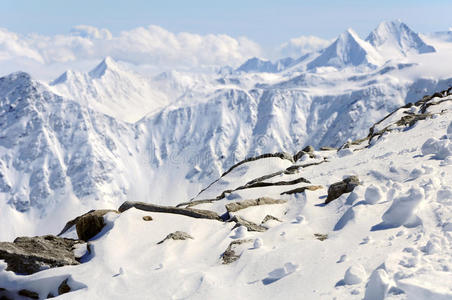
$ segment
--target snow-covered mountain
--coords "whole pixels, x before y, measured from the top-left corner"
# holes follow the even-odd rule
[[[372,31],[366,39],[366,41],[372,45],[385,57],[390,57],[405,56],[409,54],[422,54],[435,52],[435,48],[433,46],[429,45],[416,33],[412,30],[404,23],[399,20],[387,21],[380,23],[378,27]]]
[[[360,38],[352,29],[349,29],[344,32],[329,46],[325,49],[321,55],[308,64],[308,68],[311,69],[321,67],[326,67],[330,66],[338,68],[342,68],[346,66],[359,66],[361,65],[370,67],[374,67],[381,64],[382,58],[376,50],[368,43]]]
[[[70,98],[75,99],[82,104],[90,107],[95,110],[127,122],[135,122],[147,114],[157,110],[169,104],[170,100],[166,94],[155,88],[150,80],[121,66],[111,58],[107,57],[97,66],[91,71],[87,73],[82,73],[69,70],[50,83],[53,91],[63,96]]]
[[[268,60],[265,60],[255,57],[248,60],[236,69],[237,71],[248,72],[263,72],[276,73],[281,71],[285,69],[296,62],[295,59],[289,57],[278,60],[276,62],[272,62]]]
[[[152,298],[225,299],[268,299],[281,298],[374,300],[395,299],[452,299],[452,261],[450,249],[452,243],[452,190],[450,186],[452,167],[452,89],[448,88],[398,108],[371,126],[366,137],[345,144],[340,150],[307,148],[297,155],[275,153],[255,157],[239,162],[197,194],[195,198],[175,206],[164,206],[132,201],[125,202],[114,211],[101,210],[88,213],[68,222],[59,237],[51,236],[18,239],[13,243],[0,243],[0,256],[6,261],[0,263],[0,296],[15,297],[22,295],[44,298],[50,295],[70,299]]]

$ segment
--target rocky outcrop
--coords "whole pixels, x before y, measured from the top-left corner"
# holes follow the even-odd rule
[[[300,151],[295,154],[293,158],[295,162],[299,160],[302,156],[307,155],[309,155],[310,158],[313,158],[314,156],[314,152],[315,150],[313,146],[308,145]]]
[[[169,234],[161,241],[156,244],[161,244],[170,239],[173,240],[180,240],[193,239],[193,237],[187,233],[182,231],[176,231],[174,232]]]
[[[263,226],[259,225],[258,225],[243,218],[239,216],[235,216],[228,220],[231,222],[235,222],[237,224],[232,228],[234,229],[240,226],[243,226],[247,228],[247,231],[250,231],[263,232],[267,230],[267,228]]]
[[[265,205],[274,204],[282,204],[287,202],[287,200],[278,199],[274,199],[267,197],[260,197],[262,198],[246,200],[226,204],[225,206],[228,212],[234,212],[253,206]]]
[[[238,250],[237,248],[241,245],[248,243],[252,243],[254,241],[251,239],[240,239],[231,242],[228,247],[222,255],[223,264],[228,264],[232,263],[236,261],[240,258],[241,254],[242,253],[238,253],[237,254]]]
[[[33,291],[27,290],[28,289],[23,289],[18,291],[18,295],[20,295],[20,296],[32,299],[39,299],[39,294]]]
[[[102,230],[105,225],[103,216],[107,213],[112,212],[119,213],[119,211],[107,209],[102,210],[92,210],[87,213],[77,217],[75,219],[68,221],[62,231],[57,235],[60,236],[66,232],[75,225],[79,239],[86,241],[92,238],[96,235]]]
[[[283,192],[282,191],[281,195],[288,194],[288,195],[305,192],[306,190],[313,191],[323,188],[322,186],[318,185],[309,185],[311,186],[306,186],[297,188]]]
[[[278,222],[282,222],[281,220],[271,215],[266,215],[262,221],[261,220],[261,225],[262,225],[271,220],[277,221]]]
[[[145,221],[151,221],[154,219],[150,216],[144,216],[141,218]]]
[[[104,215],[109,212],[113,212],[118,213],[117,211],[111,210],[97,210],[86,214],[80,217],[76,223],[76,229],[78,237],[82,240],[87,241],[91,239],[101,232],[105,225]]]
[[[332,201],[336,199],[345,193],[349,193],[353,191],[355,187],[359,185],[360,184],[359,180],[357,176],[349,176],[341,181],[333,184],[329,186],[327,199],[325,200],[325,204],[327,204]]]
[[[58,237],[51,235],[36,237],[19,237],[15,239],[13,243],[5,242],[0,242],[0,259],[4,260],[7,264],[6,270],[14,272],[18,274],[32,274],[45,269],[70,265],[78,265],[79,263],[75,257],[73,251],[75,245],[83,242],[79,240],[70,239]]]
[[[169,206],[162,206],[148,203],[140,202],[136,202],[126,201],[118,209],[121,213],[133,207],[140,210],[152,212],[163,213],[177,214],[195,218],[210,219],[217,220],[221,220],[220,216],[216,213],[212,211],[206,210],[188,208],[184,208]]]

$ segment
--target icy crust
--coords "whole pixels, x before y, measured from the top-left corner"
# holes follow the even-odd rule
[[[142,211],[132,207],[110,222],[109,229],[89,242],[91,251],[89,259],[81,265],[45,270],[29,276],[20,276],[1,270],[0,277],[1,286],[13,292],[21,288],[34,290],[43,295],[55,288],[55,283],[66,277],[73,291],[62,296],[69,299],[88,298],[105,299],[126,297],[130,299],[155,298],[223,299],[240,298],[244,295],[251,299],[292,298],[298,294],[307,299],[327,298],[348,299],[451,299],[450,280],[452,276],[452,223],[451,156],[438,157],[428,140],[451,141],[452,115],[448,108],[448,101],[436,102],[439,113],[378,137],[370,145],[366,140],[349,146],[353,154],[340,157],[336,151],[321,152],[326,159],[320,164],[306,164],[297,168],[298,173],[277,173],[287,165],[286,160],[275,161],[273,174],[263,159],[241,163],[247,174],[261,178],[271,175],[287,183],[294,176],[302,176],[313,184],[325,187],[281,196],[281,188],[294,188],[291,184],[249,188],[246,197],[226,197],[218,201],[202,203],[192,208],[214,209],[235,202],[253,204],[247,207],[232,206],[221,220],[196,219],[181,214]],[[326,187],[351,175],[359,176],[360,184],[354,190],[325,205]],[[160,243],[169,234],[179,232],[192,238],[170,240]],[[223,177],[234,184],[240,180],[234,169]],[[283,201],[258,200],[261,193]],[[218,191],[218,186],[212,185],[203,192]],[[153,220],[145,222],[143,217],[150,215]]]

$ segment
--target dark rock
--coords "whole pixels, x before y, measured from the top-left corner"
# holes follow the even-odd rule
[[[151,221],[154,219],[150,216],[144,216],[141,218],[145,221]]]
[[[65,226],[62,231],[57,235],[60,236],[66,232],[74,226],[76,226],[77,234],[80,239],[87,241],[101,231],[104,226],[105,226],[104,222],[103,217],[106,213],[111,212],[119,213],[118,211],[109,209],[105,209],[103,210],[92,210],[67,222]]]
[[[301,150],[307,153],[313,153],[315,150],[313,146],[309,145],[307,146],[303,149]]]
[[[357,176],[350,176],[339,182],[333,184],[329,186],[327,199],[325,200],[325,204],[326,204],[336,199],[345,193],[349,193],[353,191],[355,187],[359,185],[360,184],[359,180]]]
[[[279,222],[283,222],[281,220],[271,215],[266,215],[263,220],[262,219],[261,225],[266,223],[266,222],[270,220],[274,220]]]
[[[79,217],[79,218],[76,222],[76,229],[78,237],[82,240],[87,241],[94,237],[102,230],[105,225],[104,219],[104,215],[109,212],[113,212],[118,213],[117,211],[113,210],[96,210],[89,213],[83,215]]]
[[[328,238],[328,234],[323,234],[315,233],[314,235],[316,239],[321,240],[319,241],[323,241],[327,239]]]
[[[68,284],[68,279],[66,279],[59,285],[58,290],[58,294],[60,295],[70,292],[71,290],[70,286]]]
[[[21,290],[17,293],[21,296],[33,299],[39,299],[39,294],[35,292],[24,289]]]
[[[274,204],[282,204],[287,202],[287,200],[275,199],[274,199],[267,197],[260,197],[262,198],[246,200],[226,204],[225,206],[228,212],[235,212],[252,206],[256,206]]]
[[[133,207],[140,210],[152,212],[177,214],[184,215],[189,217],[198,218],[208,219],[221,220],[220,216],[216,213],[212,211],[188,208],[184,208],[168,206],[162,206],[148,203],[140,202],[136,202],[126,201],[118,209],[121,213]]]
[[[306,190],[313,191],[323,188],[322,186],[318,185],[309,185],[311,186],[307,186],[301,187],[287,191],[281,193],[281,195],[288,194],[288,195],[293,194],[305,192]]]
[[[222,255],[223,264],[229,264],[236,261],[240,258],[241,254],[242,253],[238,254],[236,253],[238,246],[246,243],[250,243],[254,241],[251,239],[239,239],[241,240],[236,240],[231,242],[228,247]]]
[[[180,240],[193,239],[193,237],[187,233],[185,232],[180,231],[176,231],[174,232],[169,234],[161,241],[156,244],[161,244],[167,240],[171,239],[174,240]]]
[[[69,265],[78,265],[79,263],[76,259],[73,252],[74,245],[83,242],[81,241],[48,235],[37,237],[19,237],[15,239],[13,243],[5,242],[0,242],[0,259],[4,260],[7,264],[6,270],[14,272],[18,274],[32,274],[45,269]]]
[[[337,150],[337,148],[327,146],[324,146],[320,147],[320,150],[323,151],[328,151]]]
[[[250,231],[263,232],[267,230],[267,228],[249,221],[239,216],[234,216],[228,221],[233,222],[237,223],[236,224],[233,228],[234,229],[240,226],[242,226],[246,227],[248,231]]]

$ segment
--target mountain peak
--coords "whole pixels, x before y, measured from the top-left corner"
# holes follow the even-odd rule
[[[112,58],[108,56],[103,59],[101,63],[100,63],[92,70],[89,73],[90,76],[95,78],[99,78],[103,76],[108,70],[112,70],[115,71],[119,70],[119,67],[116,61]]]
[[[367,41],[386,56],[405,56],[409,53],[415,53],[419,54],[435,52],[435,48],[425,43],[417,33],[416,33],[408,26],[399,19],[395,20],[381,22],[369,35],[366,39]]]
[[[332,66],[338,68],[348,66],[369,65],[367,66],[377,65],[379,60],[379,56],[370,44],[360,38],[358,35],[353,29],[349,28],[345,32],[341,33],[333,43],[325,49],[322,54],[310,63],[308,64],[308,68],[311,68],[327,66]]]

